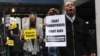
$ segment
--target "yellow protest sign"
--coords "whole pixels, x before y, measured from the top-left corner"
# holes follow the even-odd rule
[[[10,26],[10,28],[11,30],[17,28],[17,24],[16,23],[12,23]]]
[[[37,35],[36,34],[36,29],[31,29],[27,30],[24,30],[24,38],[25,40],[36,39]]]
[[[9,46],[14,46],[14,40],[9,40],[7,41],[8,45]]]
[[[16,19],[12,17],[10,19],[10,28],[11,30],[17,28],[17,26]]]

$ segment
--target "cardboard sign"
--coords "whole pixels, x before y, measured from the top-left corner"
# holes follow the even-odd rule
[[[24,30],[24,38],[25,40],[36,39],[37,35],[36,37],[36,29],[32,29],[28,30]]]
[[[8,40],[7,43],[8,41],[8,46],[14,46],[14,40]]]

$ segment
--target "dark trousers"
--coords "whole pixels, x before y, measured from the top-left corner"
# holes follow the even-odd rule
[[[24,56],[23,53],[14,53],[14,56]]]
[[[57,47],[48,47],[48,56],[59,56],[59,48]]]

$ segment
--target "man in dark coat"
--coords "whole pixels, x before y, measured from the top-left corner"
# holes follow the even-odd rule
[[[89,34],[88,30],[84,21],[76,16],[75,13],[76,15],[76,8],[73,2],[67,2],[65,3],[65,7],[66,15],[65,13],[66,25],[66,30],[67,38],[66,36],[67,42],[67,46],[65,47],[63,47],[60,49],[61,53],[60,51],[61,55],[62,56],[84,56],[84,54],[90,54],[91,56],[95,56],[96,55],[94,51],[94,48],[92,44],[92,39],[90,35]]]

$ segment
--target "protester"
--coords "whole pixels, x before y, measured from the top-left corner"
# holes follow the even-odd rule
[[[59,48],[57,47],[48,47],[48,56],[59,56]],[[50,8],[47,14],[47,16],[58,15],[59,14],[59,10],[55,8]],[[46,25],[45,20],[44,18],[44,23],[43,28],[45,33],[45,27]],[[46,38],[44,41],[46,42]]]
[[[67,2],[66,2],[64,6],[66,14],[65,13],[66,25],[66,30],[67,34],[66,32],[67,36],[66,38],[67,42],[66,44],[68,45],[66,47],[60,48],[60,50],[61,56],[81,56],[90,54],[92,56],[96,56],[93,45],[92,46],[92,42],[93,44],[91,36],[89,34],[88,29],[84,21],[78,17],[77,18],[76,12],[76,8],[74,2],[69,1]]]
[[[13,45],[15,45],[10,47],[10,52],[11,50],[10,56],[23,56],[23,43],[24,41],[22,36],[21,36],[19,31],[17,32],[13,30],[17,30],[15,29],[11,30],[9,30],[9,40],[13,40],[14,41]]]
[[[23,30],[28,29],[36,29],[37,33],[37,39],[25,40],[24,45],[23,47],[25,56],[39,56],[40,54],[40,45],[39,45],[42,41],[43,35],[43,31],[42,30],[38,25],[37,23],[36,25],[37,20],[36,22],[37,16],[37,14],[33,12],[29,15],[29,21],[25,21],[27,22],[24,24]]]

